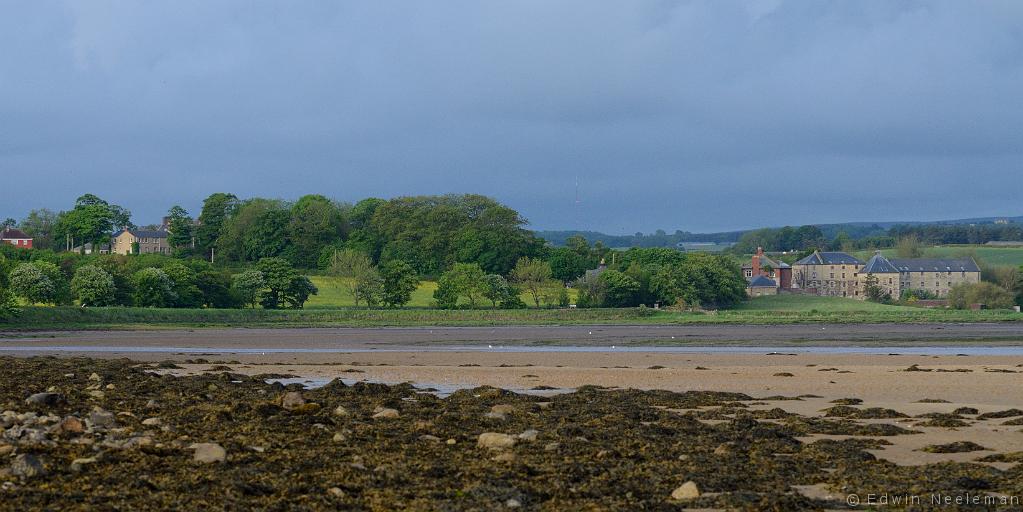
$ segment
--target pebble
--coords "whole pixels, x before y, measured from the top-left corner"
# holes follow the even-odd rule
[[[87,458],[77,458],[71,462],[70,469],[75,472],[80,472],[85,465],[96,463],[97,459],[94,457]]]
[[[493,461],[500,462],[512,462],[516,460],[516,455],[512,452],[504,452],[492,458]]]
[[[336,498],[343,498],[345,495],[345,493],[341,488],[337,487],[333,487],[329,489],[328,490],[328,494]]]
[[[157,409],[160,407],[159,406],[158,402],[154,399],[149,399],[145,405],[146,410],[147,409]]]
[[[284,409],[291,410],[298,408],[307,402],[300,392],[292,391],[284,394],[281,400],[281,405]]]
[[[84,432],[84,426],[81,420],[74,416],[68,416],[59,423],[58,428],[59,432],[73,433],[77,434]]]
[[[147,426],[159,426],[162,422],[160,418],[156,417],[151,417],[143,420],[140,424]]]
[[[700,492],[696,483],[692,481],[688,481],[683,484],[674,490],[671,494],[672,499],[679,500],[688,500],[700,497]]]
[[[446,444],[449,445],[454,445],[458,442],[455,439],[451,438],[450,438],[446,440]]]
[[[17,456],[11,464],[10,469],[12,475],[28,478],[45,475],[46,471],[39,459],[35,456],[31,454],[22,454]]]
[[[523,440],[521,441],[531,442],[536,440],[538,436],[539,432],[533,429],[530,429],[523,432],[518,435],[518,439]]]
[[[345,407],[338,405],[333,411],[333,415],[336,416],[340,417],[344,417],[349,415],[349,413]]]
[[[335,433],[332,439],[334,443],[335,442],[343,442],[346,440],[345,436],[341,433]]]
[[[373,419],[391,419],[398,418],[401,416],[397,410],[389,408],[382,408],[377,413],[372,416]]]
[[[419,440],[423,441],[436,442],[440,442],[440,438],[429,434],[424,434],[419,436]]]
[[[92,428],[108,428],[116,426],[116,419],[114,414],[96,406],[90,414],[89,413],[88,422]]]
[[[6,456],[14,452],[14,446],[7,444],[0,444],[0,456]]]
[[[488,432],[479,435],[477,444],[479,448],[496,449],[512,448],[516,442],[516,438],[508,434]]]
[[[544,448],[545,451],[555,451],[559,449],[560,447],[560,443],[556,442],[552,442],[545,445]]]
[[[517,508],[521,507],[521,503],[519,500],[513,499],[509,499],[505,502],[505,506],[508,508]]]
[[[28,397],[25,401],[28,404],[36,404],[46,406],[54,406],[64,401],[63,395],[51,392],[44,392],[42,393],[36,393]]]
[[[206,463],[225,462],[226,458],[226,450],[218,444],[214,443],[195,443],[188,447],[195,450],[193,460],[202,463]]]
[[[97,382],[102,380],[100,376],[96,373],[92,373],[89,377],[89,380]]]
[[[117,388],[116,387],[115,385],[111,383],[112,384],[107,384],[105,387],[105,389],[109,390],[113,390]]]
[[[105,397],[105,393],[103,391],[97,390],[90,390],[89,392],[88,390],[88,395],[94,398],[96,398],[101,399]]]

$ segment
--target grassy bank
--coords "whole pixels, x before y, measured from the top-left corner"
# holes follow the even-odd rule
[[[782,324],[805,323],[898,323],[1023,321],[1023,314],[1007,311],[973,311],[939,310],[879,305],[840,299],[816,298],[810,301],[800,297],[775,297],[750,301],[739,309],[707,313],[686,313],[654,310],[642,308],[596,309],[456,310],[412,309],[388,310],[345,309],[270,310],[254,309],[237,310],[41,307],[26,307],[18,318],[0,324],[0,331],[94,329],[129,329],[191,327],[289,327],[456,326],[594,324]]]

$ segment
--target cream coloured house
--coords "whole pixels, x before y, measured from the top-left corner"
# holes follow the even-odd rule
[[[170,254],[171,250],[168,241],[168,233],[165,231],[154,231],[148,230],[126,229],[117,233],[112,237],[111,248],[111,252],[117,254]]]
[[[879,286],[894,298],[899,298],[904,291],[913,290],[926,291],[938,297],[946,297],[953,286],[964,283],[978,283],[981,279],[979,267],[972,258],[948,259],[914,258],[910,259],[894,258],[889,259],[877,251],[860,271],[859,291],[861,296],[865,296],[867,279],[874,278]]]

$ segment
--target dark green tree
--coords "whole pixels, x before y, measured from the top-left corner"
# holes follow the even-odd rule
[[[133,293],[135,305],[139,307],[155,307],[159,308],[172,307],[177,298],[174,292],[174,283],[164,270],[150,267],[137,271],[133,277]]]
[[[379,271],[382,279],[382,303],[389,307],[398,307],[407,304],[411,299],[412,294],[418,288],[420,281],[413,267],[402,260],[391,260],[380,265]]]
[[[194,224],[192,219],[186,210],[180,206],[176,205],[168,211],[169,225],[168,242],[172,248],[179,250],[191,248],[193,239],[193,230]]]
[[[82,306],[90,306],[97,307],[113,305],[116,299],[116,289],[113,277],[100,267],[92,265],[86,265],[77,269],[71,282],[71,289],[74,296],[78,299]]]
[[[196,244],[197,248],[205,257],[213,258],[216,247],[227,221],[237,210],[239,203],[238,198],[232,194],[226,193],[214,193],[204,200],[203,207],[198,219],[199,223],[195,230]]]

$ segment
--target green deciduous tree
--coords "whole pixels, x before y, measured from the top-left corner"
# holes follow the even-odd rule
[[[204,200],[203,207],[199,217],[199,224],[195,230],[197,249],[206,257],[212,257],[227,221],[237,210],[239,203],[238,198],[232,194],[226,193],[214,193]]]
[[[168,242],[173,249],[180,250],[192,247],[193,235],[193,221],[186,210],[180,206],[176,205],[168,211],[169,225]]]
[[[97,307],[113,305],[116,300],[116,288],[114,278],[102,268],[92,265],[86,265],[77,269],[71,282],[71,291],[83,306],[92,306]]]
[[[402,260],[392,260],[382,263],[379,270],[382,280],[382,303],[389,307],[396,307],[406,305],[411,299],[412,294],[418,287],[421,281],[412,266]]]
[[[347,231],[347,225],[341,206],[321,195],[306,195],[299,199],[291,208],[287,235],[290,242],[288,256],[294,265],[304,268],[315,268],[321,247],[342,241]]]
[[[229,272],[209,270],[202,270],[195,275],[195,285],[201,293],[201,303],[204,308],[233,308],[240,307],[243,303],[241,298],[232,289],[232,278]]]
[[[145,268],[135,273],[133,277],[133,294],[135,305],[139,307],[172,307],[177,298],[174,292],[174,283],[164,270],[157,268]]]
[[[36,266],[30,263],[22,263],[15,268],[10,277],[11,289],[13,293],[30,303],[55,303],[57,299],[56,284]]]
[[[485,276],[485,287],[483,293],[483,297],[491,301],[492,306],[496,308],[498,304],[506,302],[512,292],[512,288],[503,276],[496,274],[489,274]]]
[[[455,263],[452,268],[441,276],[438,282],[438,288],[433,295],[437,301],[439,307],[446,308],[456,307],[459,299],[464,296],[468,301],[471,308],[476,308],[478,299],[482,298],[486,287],[485,274],[479,264],[473,263]]]
[[[374,266],[368,255],[359,251],[351,249],[344,249],[333,252],[327,274],[335,279],[338,285],[344,287],[352,296],[356,307],[363,303],[369,306],[374,306],[379,303],[383,285],[380,274]]]
[[[232,282],[232,286],[239,299],[245,304],[251,305],[254,309],[258,301],[260,293],[266,285],[262,271],[251,269],[233,276]]]
[[[310,295],[315,295],[318,291],[307,277],[298,273],[287,259],[278,257],[262,258],[257,265],[257,269],[262,273],[264,280],[264,287],[261,294],[260,303],[265,309],[296,308],[302,308]]]
[[[522,257],[516,263],[510,274],[512,282],[523,289],[530,294],[534,301],[535,307],[540,307],[540,301],[545,291],[553,287],[552,278],[552,270],[550,264],[544,261],[527,257]]]
[[[640,290],[640,284],[635,280],[624,273],[614,270],[607,270],[600,274],[599,279],[603,282],[604,294],[604,306],[611,307],[624,307],[636,305],[636,297]]]
[[[950,290],[948,295],[949,305],[957,309],[968,309],[974,304],[982,304],[991,309],[1008,309],[1014,305],[1015,299],[1012,293],[999,286],[985,282],[978,283],[964,283],[953,286]]]

